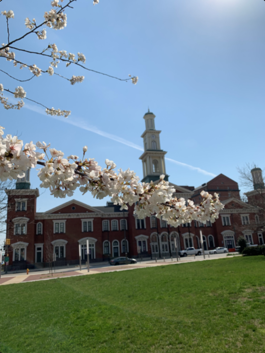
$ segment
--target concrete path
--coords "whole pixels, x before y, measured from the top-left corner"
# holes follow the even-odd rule
[[[141,261],[136,264],[123,265],[117,266],[112,266],[104,264],[106,266],[91,266],[89,273],[85,267],[80,269],[78,268],[70,269],[64,268],[66,269],[55,270],[55,272],[51,273],[47,270],[30,273],[28,275],[24,273],[10,274],[2,274],[0,281],[0,286],[12,284],[32,282],[35,281],[49,280],[59,278],[71,277],[111,272],[119,271],[132,270],[152,267],[169,265],[176,264],[181,264],[193,262],[209,260],[213,260],[223,258],[231,258],[235,256],[241,256],[236,254],[232,256],[228,256],[225,254],[220,254],[218,255],[206,256],[204,260],[203,256],[189,257],[181,258],[177,263],[177,259],[173,259],[173,261],[170,259],[155,261]]]

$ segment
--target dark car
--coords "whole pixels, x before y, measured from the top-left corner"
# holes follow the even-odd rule
[[[137,260],[133,259],[134,258],[122,257],[117,257],[119,258],[115,258],[111,260],[110,261],[110,265],[114,265],[129,264],[133,264],[137,263]]]

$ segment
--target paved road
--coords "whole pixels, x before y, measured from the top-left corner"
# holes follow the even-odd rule
[[[82,266],[80,271],[79,266],[70,268],[68,267],[57,269],[51,273],[49,270],[39,271],[30,271],[28,276],[25,271],[22,273],[14,273],[2,274],[0,281],[0,285],[3,285],[19,283],[24,283],[33,281],[46,280],[65,277],[70,277],[93,274],[118,271],[131,270],[142,268],[154,267],[163,265],[178,264],[201,261],[204,261],[203,256],[189,256],[180,258],[178,262],[176,258],[172,259],[158,260],[156,261],[152,260],[144,261],[140,261],[135,264],[124,265],[118,266],[111,266],[105,262],[94,264],[90,266],[90,271],[88,272],[86,267]],[[205,260],[211,260],[223,258],[227,257],[227,254],[219,254],[217,255],[206,255]],[[227,258],[232,258],[234,256],[238,256],[238,254],[233,255]]]

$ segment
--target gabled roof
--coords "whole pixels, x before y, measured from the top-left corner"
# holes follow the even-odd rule
[[[258,207],[255,207],[238,199],[233,197],[234,198],[230,198],[221,202],[225,205],[226,205],[230,203],[230,202],[234,202],[244,207],[245,208],[251,209],[255,209]]]
[[[56,207],[49,210],[43,213],[53,213],[68,206],[72,204],[75,204],[82,207],[87,209],[88,210],[92,212],[99,213],[105,213],[100,210],[92,207],[86,204],[81,202],[74,199],[73,199]]]
[[[207,185],[208,184],[218,178],[222,176],[228,179],[234,183],[238,184],[237,183],[237,182],[232,179],[221,173],[215,177],[209,181],[208,181]]]

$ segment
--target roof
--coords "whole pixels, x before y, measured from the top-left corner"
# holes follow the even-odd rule
[[[66,207],[72,204],[75,204],[85,208],[90,211],[93,212],[98,212],[103,213],[103,211],[96,208],[90,206],[86,204],[81,202],[74,199],[71,200],[56,207],[46,211],[45,213],[52,213],[60,210],[61,209]]]

